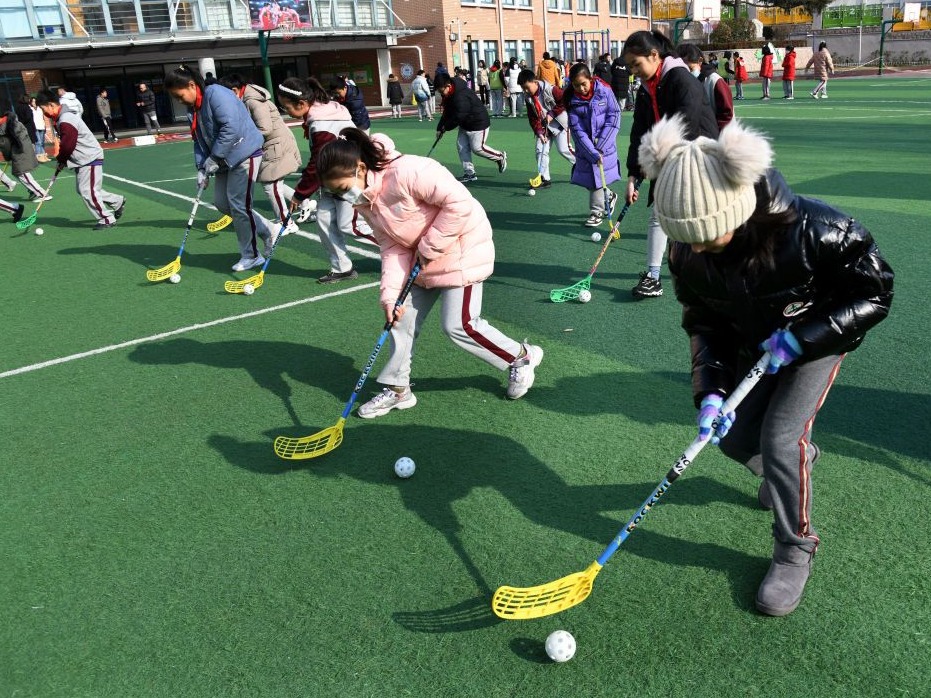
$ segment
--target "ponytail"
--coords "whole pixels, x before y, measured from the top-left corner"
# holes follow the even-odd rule
[[[675,48],[671,41],[661,32],[657,30],[650,31],[644,30],[640,30],[630,35],[624,43],[623,54],[631,54],[644,57],[648,56],[655,50],[662,59],[675,55]]]
[[[199,89],[202,94],[206,88],[204,80],[198,71],[185,64],[180,64],[178,67],[165,74],[164,85],[166,89],[181,89],[187,87],[189,83],[193,82]]]
[[[363,162],[370,171],[381,171],[387,163],[386,153],[382,145],[372,140],[369,136],[359,129],[350,127],[343,129],[337,139],[329,142],[323,147],[315,158],[318,177],[322,180],[328,178],[343,176],[351,176],[356,170],[359,161]]]
[[[313,77],[309,77],[305,80],[293,76],[282,81],[278,86],[278,100],[294,103],[304,101],[311,105],[318,103],[324,104],[330,101],[329,96],[317,79]]]

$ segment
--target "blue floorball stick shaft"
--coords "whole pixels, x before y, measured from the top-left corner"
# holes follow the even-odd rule
[[[394,305],[394,309],[391,320],[387,321],[358,381],[351,396],[344,409],[341,416],[344,420],[348,417],[354,404],[376,361],[382,347],[387,338],[394,323],[398,310],[404,303],[421,268],[419,260],[414,265],[403,288]]]
[[[695,439],[677,460],[662,482],[643,503],[636,513],[625,525],[596,561],[603,567],[663,495],[667,492],[671,485],[691,464],[701,451],[711,440],[710,436],[705,440]],[[770,353],[766,352],[752,368],[727,399],[719,411],[719,416],[733,412],[744,398],[765,373],[770,360]],[[717,429],[717,419],[713,427]]]

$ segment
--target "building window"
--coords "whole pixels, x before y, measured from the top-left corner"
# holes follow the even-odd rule
[[[593,13],[597,14],[598,10],[598,0],[577,0],[577,8],[578,12],[583,13]]]
[[[516,2],[516,0],[501,0],[503,6],[515,6]]]
[[[2,27],[2,36],[7,39],[22,38],[32,38],[33,35],[26,10],[24,0],[19,0],[16,2],[3,2],[0,6],[0,27]]]
[[[561,42],[558,40],[550,40],[548,46],[548,51],[552,59],[560,58],[562,54],[561,47]]]
[[[35,15],[38,34],[40,38],[59,37],[65,36],[65,29],[60,7],[54,0],[45,0],[41,2],[37,0],[34,4]]]
[[[484,59],[487,67],[491,67],[495,60],[499,60],[498,49],[498,41],[483,41],[482,43],[484,55]]]
[[[171,30],[171,20],[168,5],[164,0],[139,0],[139,4],[141,11],[144,27],[146,33],[167,32]]]
[[[503,61],[510,62],[511,58],[518,58],[518,42],[514,40],[509,40],[504,42],[504,52]]]
[[[525,60],[528,67],[533,66],[535,62],[535,59],[532,41],[521,41],[521,55],[517,58]]]
[[[548,9],[553,10],[572,11],[572,0],[548,0]]]
[[[616,58],[620,56],[620,45],[619,41],[613,40],[610,43],[610,51],[612,58]]]
[[[574,41],[568,40],[563,42],[563,60],[567,62],[572,63],[576,61],[575,52],[575,48]]]
[[[618,16],[627,15],[628,9],[627,0],[609,0],[609,11],[612,16]]]
[[[647,0],[630,0],[631,14],[635,16],[647,16],[648,12]]]

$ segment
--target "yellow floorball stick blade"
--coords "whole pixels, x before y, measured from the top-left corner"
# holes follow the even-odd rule
[[[538,174],[529,180],[530,185],[535,188],[540,186],[542,183],[542,174]]]
[[[168,278],[172,275],[180,271],[181,267],[180,257],[176,257],[174,261],[160,268],[152,270],[148,270],[146,273],[147,280],[154,282],[162,281]]]
[[[306,437],[299,438],[277,437],[274,443],[275,453],[281,458],[291,460],[309,459],[323,455],[337,448],[343,440],[343,429],[345,422],[345,418],[341,417],[334,427],[328,428]]]
[[[596,560],[585,571],[572,574],[546,584],[525,588],[502,586],[495,592],[492,602],[492,608],[495,615],[506,620],[518,620],[538,618],[555,614],[578,604],[585,600],[591,593],[594,580],[602,567]]]
[[[224,284],[224,288],[226,292],[236,294],[242,294],[246,285],[252,285],[254,290],[262,286],[264,282],[264,271],[260,272],[260,273],[241,281],[226,281]]]
[[[216,221],[207,224],[206,228],[208,232],[215,233],[220,231],[232,223],[233,219],[229,215],[225,215]]]

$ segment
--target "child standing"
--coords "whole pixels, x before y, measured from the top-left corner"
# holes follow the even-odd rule
[[[893,296],[893,272],[880,253],[869,231],[854,219],[820,201],[793,194],[779,172],[769,168],[773,151],[765,138],[735,121],[716,140],[701,138],[687,142],[682,122],[664,120],[645,137],[640,157],[648,176],[656,178],[656,211],[672,241],[668,260],[682,310],[682,323],[691,343],[693,400],[698,409],[699,439],[713,438],[725,454],[763,478],[757,498],[764,508],[772,509],[773,560],[756,593],[756,609],[770,616],[786,616],[799,605],[820,540],[812,521],[813,498],[812,467],[821,452],[812,441],[813,424],[847,352],[857,349],[867,332],[887,316]],[[725,414],[714,424],[723,402],[765,349],[771,354],[768,370],[734,413]]]
[[[609,85],[593,76],[585,63],[576,63],[569,72],[570,85],[564,96],[570,128],[574,142],[577,160],[571,175],[571,182],[589,190],[590,215],[583,223],[589,227],[596,227],[612,213],[617,195],[607,187],[620,179],[620,168],[617,151],[616,140],[621,121],[620,107]]]
[[[328,143],[336,139],[342,130],[354,126],[348,110],[340,104],[331,100],[322,86],[315,78],[311,77],[305,81],[298,78],[287,78],[278,87],[278,101],[291,117],[303,119],[304,132],[310,143],[310,153],[308,161],[291,201],[291,210],[297,210],[320,189],[317,220],[321,241],[328,255],[330,271],[317,279],[317,283],[328,284],[355,279],[358,275],[348,254],[346,241],[349,236],[365,237],[368,226],[360,225],[357,214],[349,202],[333,196],[328,190],[322,190],[317,167],[317,159],[322,148]]]
[[[430,87],[424,70],[420,69],[417,73],[411,85],[412,92],[417,102],[419,113],[419,121],[423,121],[426,117],[429,121],[433,121],[433,100],[431,96]]]
[[[393,73],[388,75],[387,84],[387,97],[392,110],[392,118],[401,119],[401,107],[404,97],[402,88],[400,82]]]
[[[541,180],[540,188],[551,187],[551,180],[549,164],[550,159],[549,155],[551,142],[555,140],[558,151],[573,167],[577,161],[569,143],[568,132],[569,128],[568,119],[565,109],[563,90],[544,81],[535,79],[534,72],[530,70],[523,70],[519,75],[518,81],[524,95],[526,110],[531,127],[536,136],[536,157]]]
[[[774,74],[773,63],[774,55],[768,42],[762,48],[762,58],[761,62],[760,75],[762,83],[762,93],[761,100],[770,100],[770,87],[772,78]]]
[[[491,225],[482,206],[447,169],[432,159],[397,153],[391,140],[380,134],[373,140],[357,129],[348,129],[322,149],[318,160],[319,174],[326,188],[355,205],[370,222],[381,251],[382,265],[380,302],[388,321],[393,321],[389,359],[376,380],[387,387],[357,410],[361,418],[381,417],[393,409],[408,409],[418,402],[410,387],[411,365],[415,341],[431,309],[439,300],[442,330],[457,346],[501,370],[509,371],[507,398],[520,399],[533,385],[536,367],[542,362],[543,351],[540,347],[509,338],[481,317],[483,284],[493,271],[495,253]],[[395,312],[394,304],[416,260],[423,266],[404,305]]]
[[[66,166],[75,170],[77,191],[96,220],[95,230],[103,230],[114,226],[123,213],[125,205],[125,197],[105,191],[102,187],[104,154],[96,138],[79,115],[60,102],[58,96],[48,91],[41,91],[36,98],[37,104],[56,130],[59,138],[58,172]]]
[[[494,149],[487,145],[487,139],[490,129],[490,120],[487,112],[478,97],[461,78],[452,78],[447,74],[439,74],[435,81],[435,89],[442,95],[443,113],[437,129],[437,138],[441,137],[445,132],[458,126],[457,148],[463,168],[463,174],[458,180],[466,184],[478,180],[472,160],[472,153],[497,163],[499,172],[503,174],[507,167],[507,152]]]
[[[218,83],[231,90],[245,104],[251,118],[263,137],[262,155],[257,177],[270,201],[278,220],[274,223],[268,243],[272,244],[281,227],[280,223],[286,219],[294,190],[284,182],[284,178],[299,169],[302,163],[299,149],[291,129],[286,126],[271,96],[263,87],[247,83],[241,75],[233,73],[220,79]],[[296,220],[292,217],[283,234],[297,233],[299,229]]]
[[[491,117],[499,118],[503,116],[504,102],[504,80],[500,62],[496,59],[489,70],[489,85],[491,105]]]
[[[819,83],[810,95],[814,98],[828,98],[826,87],[829,74],[834,74],[834,68],[831,54],[827,48],[826,42],[821,41],[819,45],[818,51],[813,54],[806,65],[806,71],[813,67],[815,77],[819,79]]]
[[[743,84],[748,78],[748,72],[744,63],[744,59],[740,57],[738,52],[734,51],[733,55],[735,66],[735,75],[736,95],[735,99],[740,100],[744,100],[743,89]]]
[[[26,126],[19,121],[14,112],[10,112],[0,118],[0,150],[5,160],[12,164],[12,173],[26,188],[29,192],[29,200],[34,201],[46,201],[52,198],[33,177],[32,172],[40,166],[35,153],[34,143],[30,139]],[[15,187],[15,183],[4,175],[2,179],[11,191]]]
[[[231,216],[240,248],[240,260],[232,266],[233,271],[244,271],[264,264],[265,258],[258,251],[257,241],[260,237],[267,245],[274,226],[253,209],[253,186],[261,166],[263,138],[239,97],[227,88],[217,83],[207,86],[199,72],[183,64],[166,74],[164,85],[171,95],[189,108],[198,187],[205,187],[211,176],[215,177],[214,204],[223,213]]]
[[[786,53],[782,63],[783,72],[782,79],[784,91],[784,99],[790,100],[794,100],[794,83],[796,72],[796,54],[793,45],[786,45]]]
[[[724,51],[723,55],[725,60],[724,69],[725,70],[724,79],[727,85],[730,85],[731,77],[735,75],[734,67],[733,66],[732,53],[729,51]]]
[[[625,43],[623,55],[631,71],[641,79],[640,93],[636,103],[626,164],[628,173],[626,201],[632,203],[638,199],[639,193],[635,188],[637,180],[644,176],[637,155],[641,140],[661,117],[680,114],[685,118],[690,139],[700,136],[717,137],[718,131],[715,116],[699,82],[694,79],[684,61],[676,56],[671,42],[659,31],[650,32],[645,30],[631,34]],[[650,217],[647,233],[647,269],[641,273],[638,283],[632,290],[633,298],[640,299],[660,297],[663,293],[660,273],[667,242],[663,229],[657,219],[655,207]],[[648,204],[653,203],[653,188],[651,183]]]

